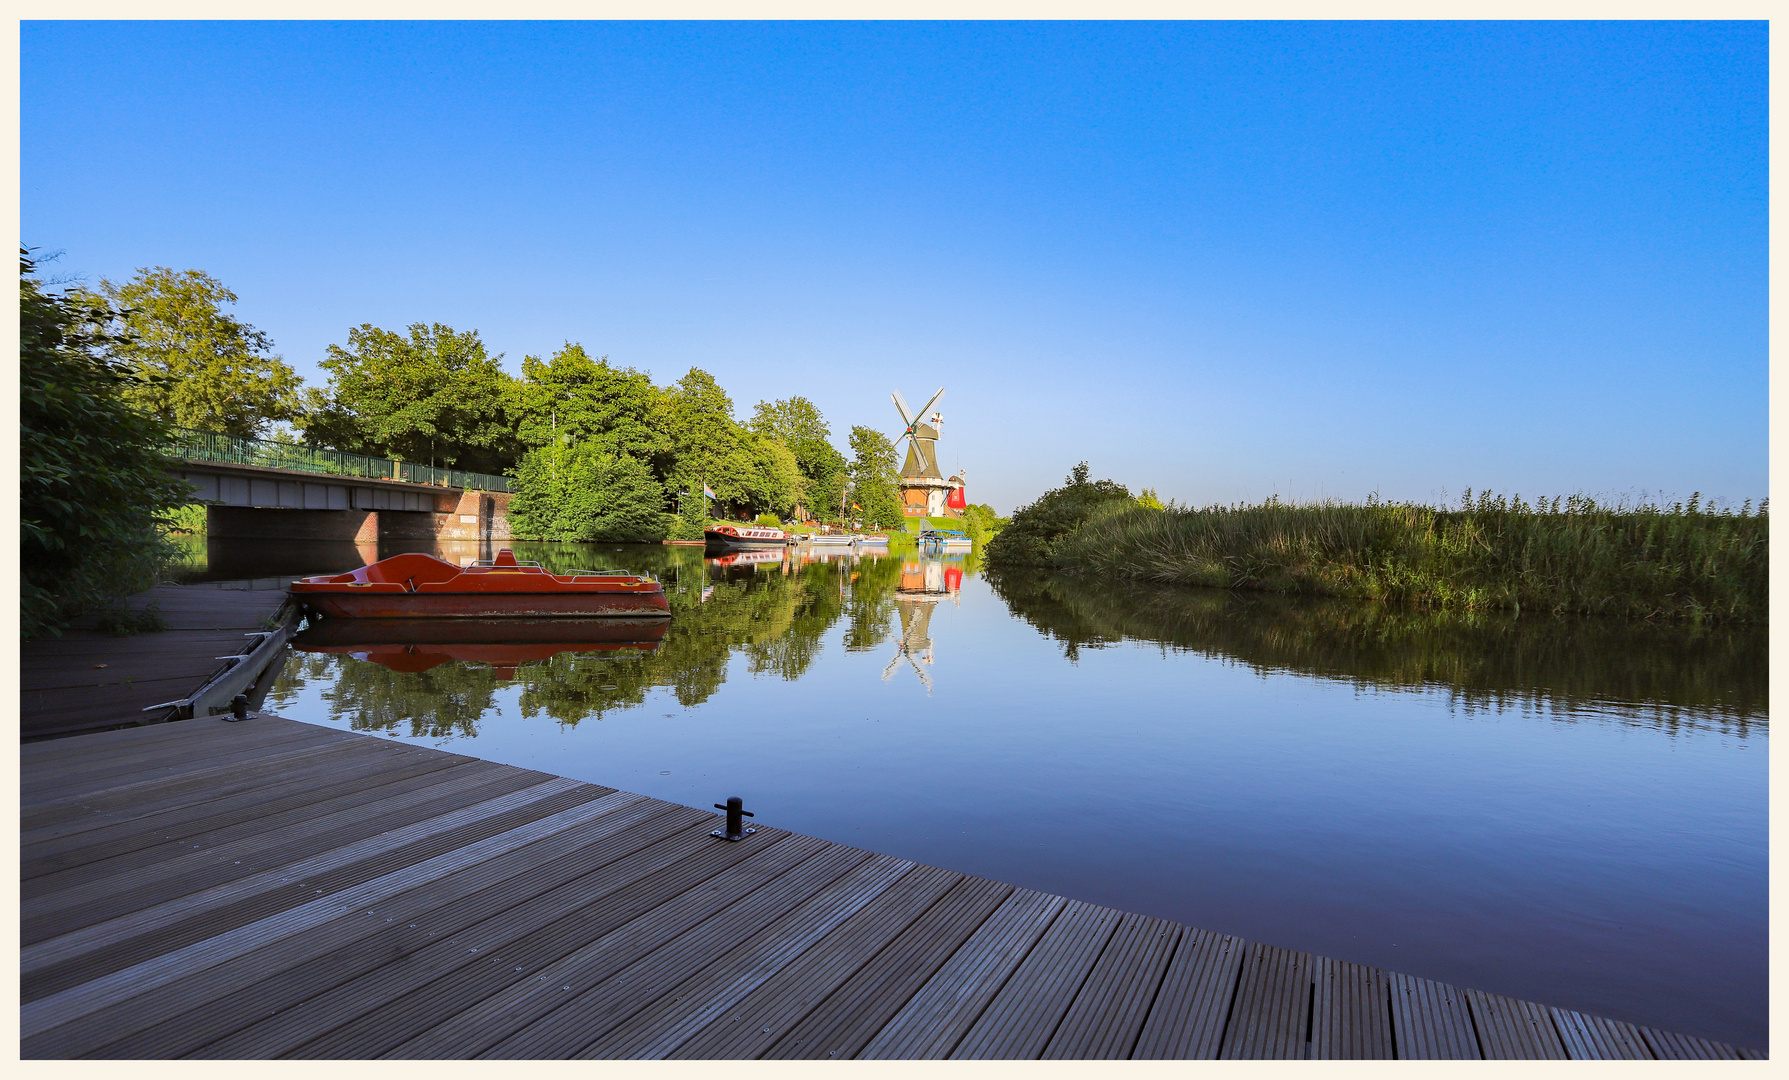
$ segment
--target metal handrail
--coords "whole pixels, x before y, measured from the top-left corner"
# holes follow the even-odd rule
[[[385,479],[473,490],[508,492],[510,481],[507,477],[425,465],[282,441],[257,439],[175,427],[175,439],[168,449],[172,455],[186,460],[257,466],[370,479]]]

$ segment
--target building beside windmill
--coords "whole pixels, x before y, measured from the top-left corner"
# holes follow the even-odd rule
[[[942,386],[918,413],[911,412],[898,390],[891,395],[905,426],[902,436],[909,443],[899,482],[903,516],[910,518],[944,517],[961,518],[966,504],[963,479],[959,474],[946,478],[938,467],[936,445],[941,435],[942,415],[934,410],[928,418],[922,415],[945,394]]]

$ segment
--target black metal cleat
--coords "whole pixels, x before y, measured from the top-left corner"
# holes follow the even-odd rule
[[[258,714],[248,711],[248,697],[244,694],[239,694],[234,696],[231,703],[231,713],[225,717],[227,722],[237,722],[256,717]]]
[[[731,841],[738,841],[755,832],[755,828],[743,825],[742,818],[756,816],[742,809],[742,799],[738,797],[730,797],[725,804],[714,804],[714,808],[726,811],[726,829],[711,832],[712,836]]]

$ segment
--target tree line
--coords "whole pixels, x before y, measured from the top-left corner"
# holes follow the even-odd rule
[[[129,281],[68,288],[62,301],[119,376],[120,398],[135,409],[168,424],[247,437],[288,436],[319,447],[515,477],[511,525],[524,538],[559,540],[648,540],[699,533],[711,510],[726,517],[810,517],[882,529],[901,525],[895,451],[884,433],[858,425],[848,433],[849,458],[836,447],[820,409],[803,396],[758,402],[748,420],[737,420],[733,401],[711,374],[696,366],[668,386],[568,341],[550,355],[523,357],[520,377],[512,376],[475,331],[419,322],[397,331],[362,323],[325,351],[326,386],[307,387],[265,334],[229,313],[237,294],[203,271],[142,268]]]

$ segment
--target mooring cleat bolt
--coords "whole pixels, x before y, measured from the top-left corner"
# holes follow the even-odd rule
[[[726,811],[726,829],[711,832],[712,836],[731,841],[738,841],[755,832],[755,828],[743,826],[742,818],[756,816],[750,812],[743,811],[741,797],[730,797],[725,804],[713,804],[714,808]]]

